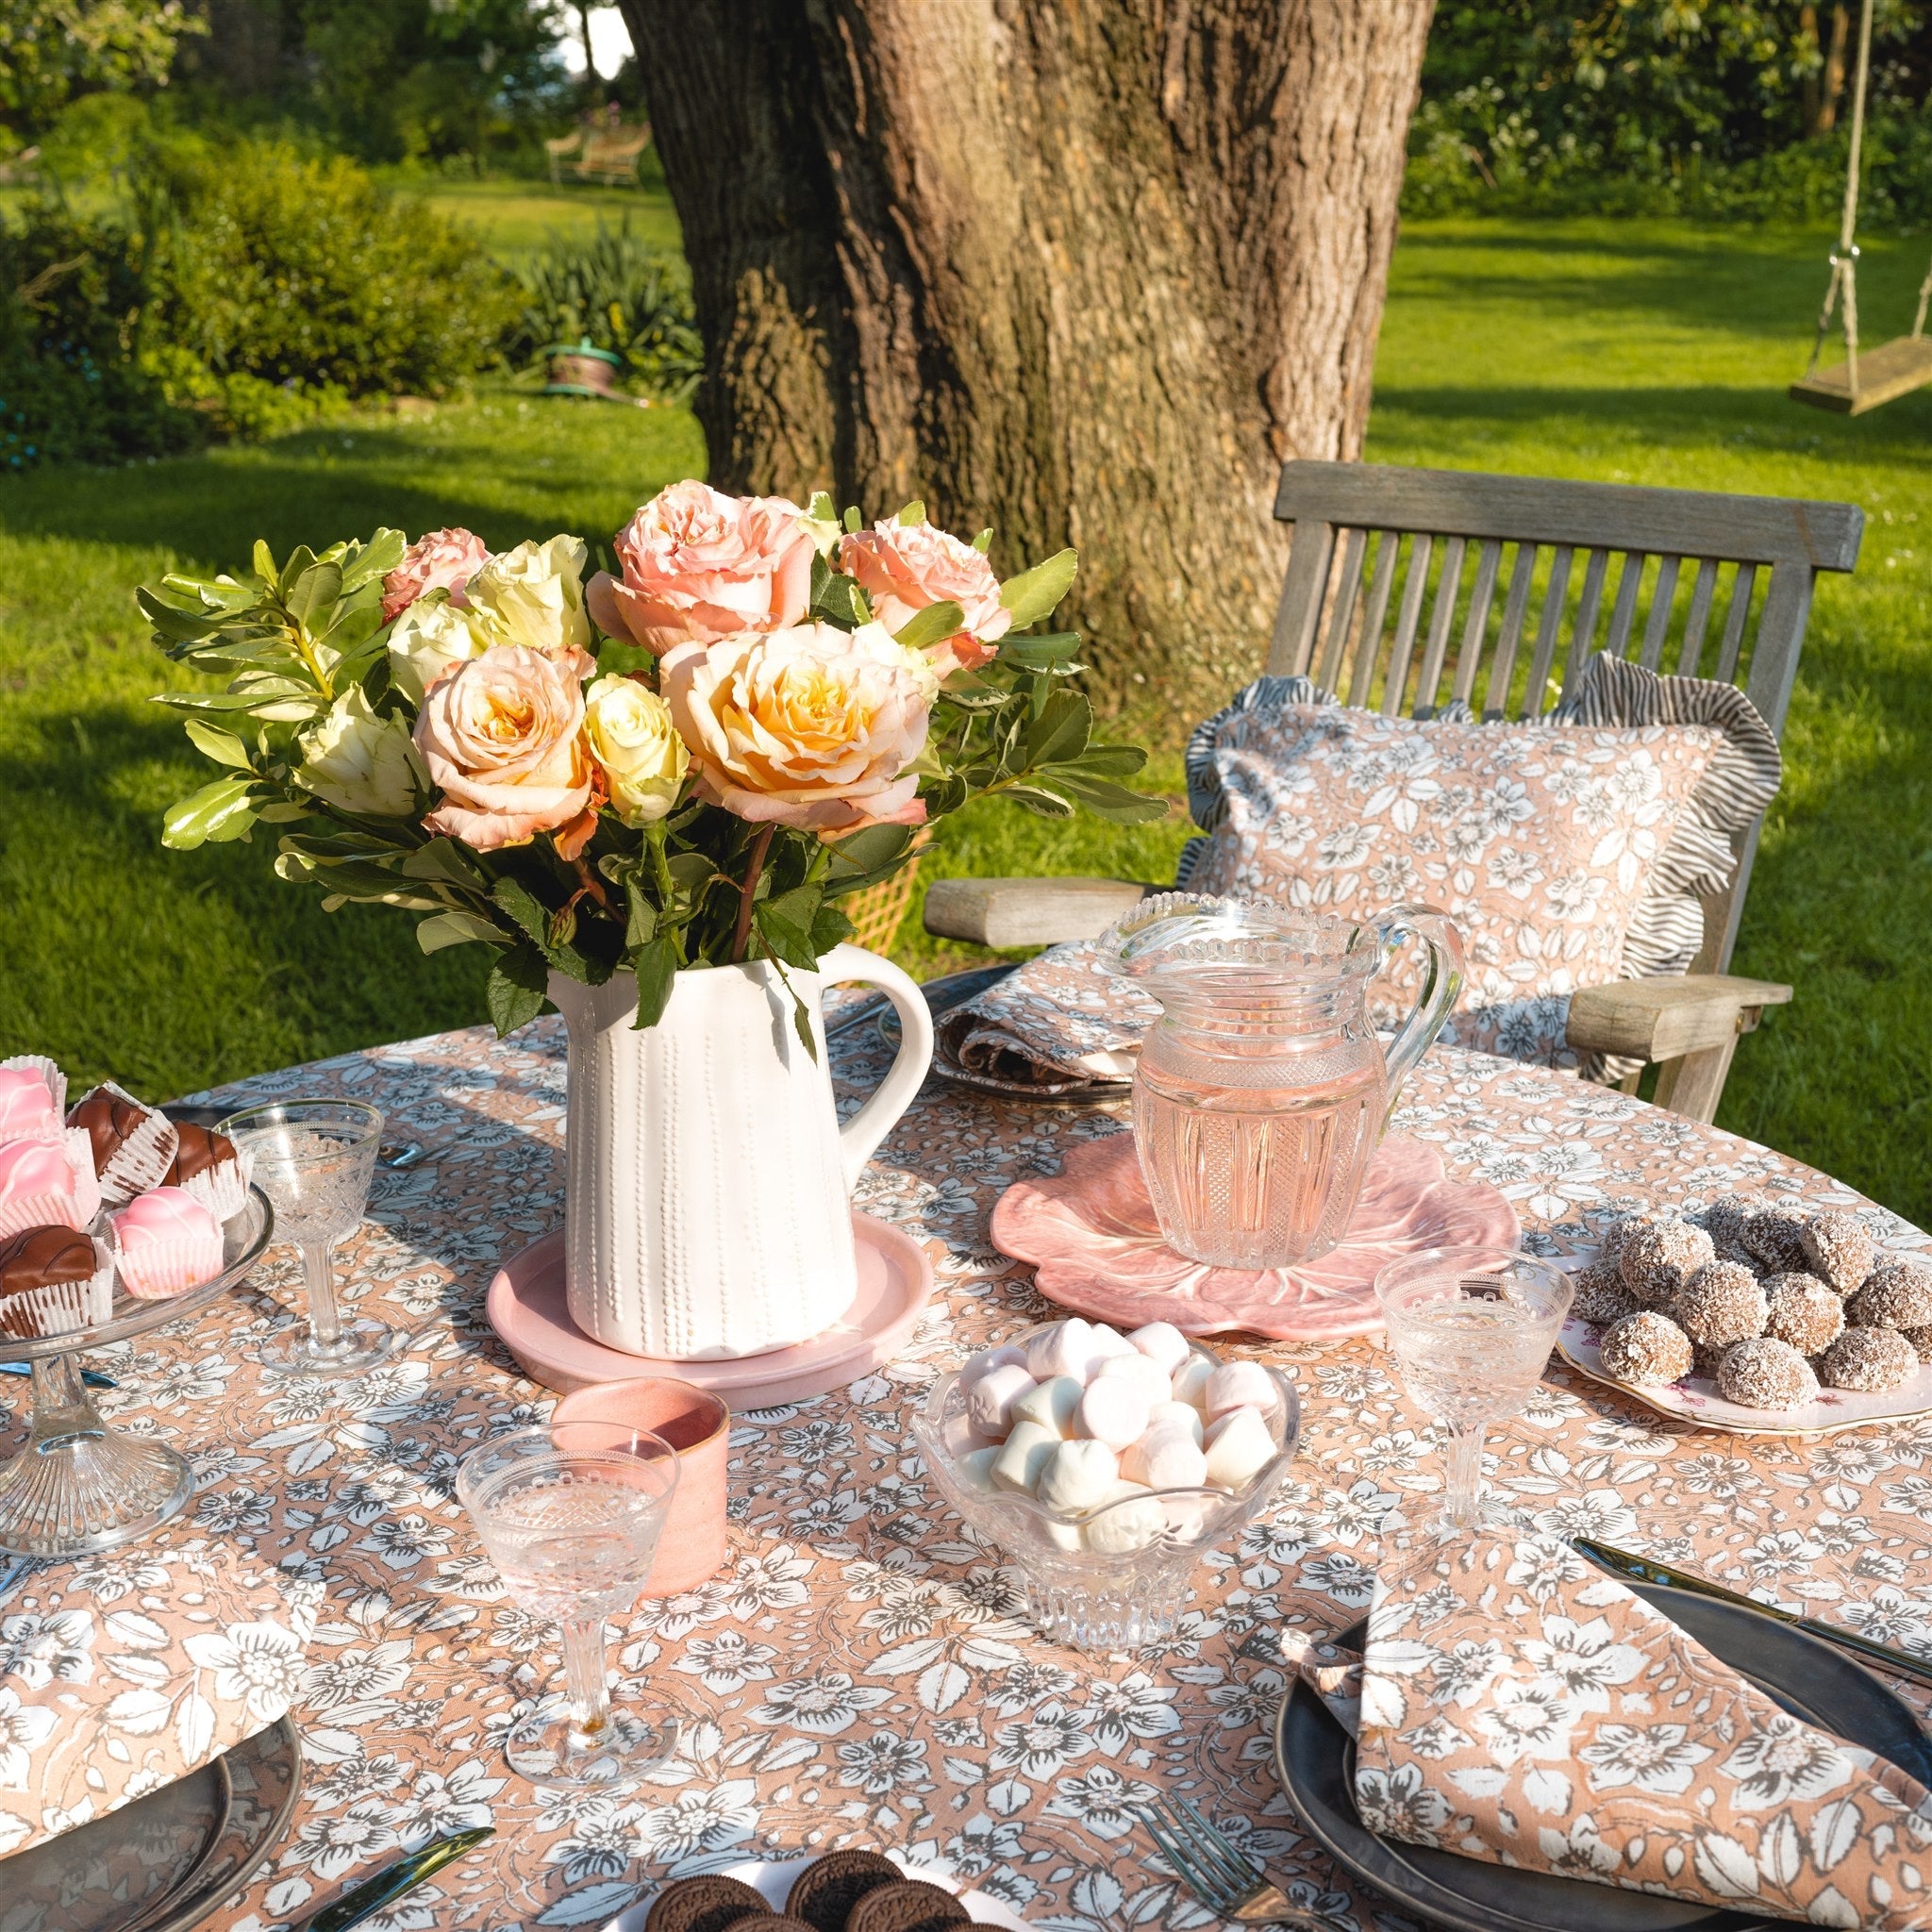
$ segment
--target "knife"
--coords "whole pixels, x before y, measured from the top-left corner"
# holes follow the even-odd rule
[[[113,1378],[95,1371],[84,1369],[80,1372],[81,1380],[86,1387],[97,1390],[115,1390],[120,1386]],[[32,1364],[23,1361],[0,1361],[0,1374],[29,1376],[32,1372]]]
[[[1773,1606],[1660,1562],[1592,1540],[1574,1538],[1572,1545],[1581,1554],[1622,1577],[1665,1585],[1759,1613],[1812,1636],[1884,1669],[1932,1685],[1932,1659],[1917,1657],[1850,1630]]]
[[[493,1826],[467,1830],[436,1841],[387,1866],[304,1921],[300,1932],[343,1932],[390,1905],[444,1867],[493,1836]]]

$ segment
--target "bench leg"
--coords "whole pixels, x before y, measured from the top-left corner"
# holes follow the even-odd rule
[[[1737,1045],[1735,1038],[1719,1045],[1693,1052],[1661,1064],[1654,1104],[1703,1124],[1712,1124]]]

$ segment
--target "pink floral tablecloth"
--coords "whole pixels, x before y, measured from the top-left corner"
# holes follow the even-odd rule
[[[294,1829],[267,1872],[217,1919],[239,1932],[286,1925],[403,1847],[491,1820],[498,1836],[375,1923],[390,1928],[600,1926],[674,1869],[853,1839],[946,1861],[1049,1932],[1208,1924],[1155,1857],[1129,1807],[1155,1786],[1185,1790],[1322,1908],[1367,1929],[1391,1908],[1348,1889],[1285,1805],[1270,1767],[1270,1727],[1285,1677],[1260,1636],[1279,1624],[1327,1632],[1363,1613],[1384,1515],[1439,1484],[1426,1432],[1375,1341],[1258,1349],[1299,1381],[1306,1424],[1299,1472],[1273,1512],[1199,1571],[1196,1602],[1171,1642],[1130,1657],[1094,1658],[1047,1644],[1020,1619],[1014,1582],[938,1500],[914,1452],[907,1417],[933,1378],[986,1341],[1042,1316],[1024,1270],[989,1248],[988,1213],[1012,1177],[1054,1170],[1070,1140],[1120,1130],[1119,1110],[1027,1109],[930,1084],[866,1175],[860,1204],[932,1244],[940,1291],[902,1358],[838,1393],[735,1421],[730,1566],[690,1595],[641,1605],[612,1646],[625,1693],[685,1717],[689,1753],[655,1784],[614,1796],[538,1793],[500,1762],[501,1730],[560,1667],[554,1631],[509,1607],[450,1491],[455,1460],[488,1433],[541,1418],[549,1397],[519,1374],[483,1322],[483,1293],[497,1264],[562,1219],[564,1082],[560,1026],[543,1020],[500,1045],[480,1030],[446,1034],[259,1078],[224,1096],[333,1091],[373,1101],[436,1157],[382,1181],[349,1257],[350,1297],[418,1332],[402,1358],[349,1384],[264,1378],[252,1357],[297,1301],[293,1255],[279,1249],[254,1285],[201,1318],[95,1357],[124,1386],[102,1406],[193,1457],[200,1488],[192,1511],[148,1543],[32,1576],[0,1601],[0,1667],[62,1641],[88,1596],[108,1608],[190,1544],[227,1541],[325,1588],[297,1704],[309,1772]],[[1814,1442],[1690,1434],[1555,1367],[1533,1408],[1496,1441],[1492,1485],[1550,1530],[1600,1536],[1932,1655],[1932,1418]],[[1396,1122],[1515,1200],[1533,1245],[1573,1248],[1613,1206],[1761,1190],[1863,1211],[1888,1245],[1925,1248],[1925,1236],[1776,1153],[1569,1078],[1441,1049],[1414,1076]],[[878,1072],[863,1047],[841,1067],[855,1100]]]

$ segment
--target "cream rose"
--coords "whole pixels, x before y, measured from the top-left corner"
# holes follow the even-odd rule
[[[661,653],[686,641],[707,643],[750,632],[771,632],[797,623],[808,608],[815,546],[801,509],[785,498],[732,498],[693,480],[672,485],[641,508],[616,541],[623,578],[601,573],[590,585],[590,612],[607,632]]]
[[[293,774],[296,783],[325,802],[353,814],[397,818],[414,815],[428,786],[426,771],[402,718],[377,716],[359,687],[354,687],[337,698],[326,716],[300,737],[303,761]]]
[[[458,526],[426,533],[408,548],[400,564],[383,579],[382,621],[388,624],[432,590],[448,589],[454,601],[461,604],[467,580],[490,559],[490,553],[480,538]]]
[[[986,557],[971,545],[923,520],[909,525],[889,520],[841,538],[840,563],[866,592],[875,617],[891,632],[898,633],[921,610],[937,602],[957,602],[964,612],[960,631],[928,649],[941,677],[957,668],[972,668],[990,659],[1012,620],[1000,602],[1000,586]]]
[[[465,601],[486,620],[495,641],[535,649],[559,661],[579,679],[588,676],[595,667],[588,649],[591,638],[585,611],[582,572],[589,553],[582,540],[561,534],[544,542],[527,541],[492,558],[468,580]]]
[[[413,739],[444,802],[424,821],[430,830],[460,840],[481,852],[527,842],[539,832],[562,828],[587,812],[594,780],[581,738],[585,710],[581,685],[560,662],[527,646],[500,644],[459,665],[429,691]]]
[[[604,773],[610,808],[628,824],[639,828],[662,819],[672,810],[691,759],[664,699],[634,679],[617,675],[597,678],[585,691],[585,735],[592,754]]]
[[[699,794],[746,819],[808,828],[831,838],[874,823],[919,824],[925,817],[909,767],[924,749],[931,681],[877,624],[848,634],[825,624],[813,624],[706,644],[686,643],[666,654],[659,668],[663,693],[678,730],[694,756]]]
[[[393,624],[387,644],[393,683],[420,707],[427,691],[459,663],[479,656],[498,640],[484,613],[458,607],[453,600],[430,594],[412,606]]]

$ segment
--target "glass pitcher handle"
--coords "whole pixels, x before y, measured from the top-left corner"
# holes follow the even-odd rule
[[[1428,953],[1430,970],[1423,993],[1391,1041],[1386,1055],[1391,1112],[1408,1072],[1439,1036],[1459,999],[1466,978],[1466,957],[1459,933],[1444,913],[1432,907],[1397,906],[1376,922],[1374,928],[1384,948],[1384,965],[1404,938],[1418,940]]]

